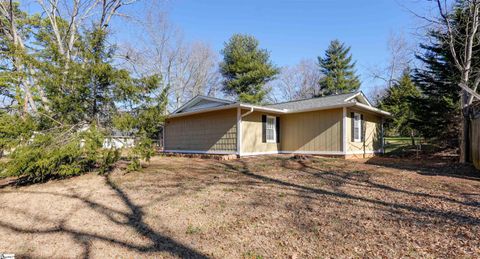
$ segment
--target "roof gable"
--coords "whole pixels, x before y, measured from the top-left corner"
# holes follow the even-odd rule
[[[189,101],[173,112],[173,114],[180,113],[189,112],[199,110],[216,107],[227,105],[234,103],[234,102],[217,98],[199,95],[196,96]]]
[[[366,105],[371,106],[373,107],[368,99],[364,94],[364,93],[360,91],[360,92],[355,93],[355,95],[346,99],[345,101],[348,102],[352,101],[361,103]]]

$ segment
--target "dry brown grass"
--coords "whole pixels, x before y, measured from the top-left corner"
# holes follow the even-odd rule
[[[22,187],[3,186],[0,191],[0,250],[27,257],[87,257],[106,258],[118,256],[125,258],[140,257],[204,257],[224,258],[261,257],[268,258],[313,257],[478,257],[480,253],[480,178],[468,168],[447,165],[446,161],[418,161],[377,158],[366,161],[348,161],[332,159],[279,156],[268,156],[229,161],[220,161],[170,157],[156,157],[143,172],[125,174],[118,172],[105,176],[91,174],[69,179]]]

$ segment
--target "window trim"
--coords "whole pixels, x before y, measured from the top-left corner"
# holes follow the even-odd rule
[[[267,115],[266,117],[265,130],[266,131],[265,134],[266,143],[277,143],[277,139],[276,124],[276,118],[275,116],[271,116]],[[269,119],[273,119],[272,130],[273,128],[273,139],[269,139],[267,134],[269,129]]]
[[[353,126],[354,133],[353,134],[354,138],[354,142],[362,142],[362,123],[361,114],[355,112],[354,114],[353,121],[354,125]],[[358,138],[355,138],[355,130],[358,130]],[[359,123],[358,124],[358,125],[355,124]],[[358,117],[358,121],[357,119]]]

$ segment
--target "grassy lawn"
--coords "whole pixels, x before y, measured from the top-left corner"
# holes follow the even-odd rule
[[[480,175],[470,168],[451,165],[446,160],[401,160],[393,158],[375,158],[361,161],[283,156],[265,156],[226,161],[168,157],[155,157],[143,172],[125,174],[120,171],[104,176],[94,174],[29,186],[13,187],[4,182],[0,190],[0,247],[2,252],[14,253],[19,257],[39,257],[68,258],[78,257],[107,258],[113,257],[254,258],[373,257],[474,257],[480,255]]]
[[[414,137],[416,146],[412,146],[412,141],[410,137],[385,137],[385,146],[384,146],[386,154],[400,154],[398,155],[405,154],[415,152],[415,151],[418,147],[417,145],[421,144],[421,149],[425,151],[429,151],[434,150],[434,147],[428,143],[423,138],[419,137]]]

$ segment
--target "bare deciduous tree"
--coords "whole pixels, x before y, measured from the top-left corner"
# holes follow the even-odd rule
[[[321,77],[322,76],[317,64],[312,60],[303,60],[293,67],[285,67],[281,69],[281,72],[277,80],[272,84],[272,88],[274,88],[274,93],[280,96],[274,100],[283,100],[287,101],[308,98],[319,95],[319,88],[318,83]]]
[[[370,76],[375,80],[379,80],[383,83],[374,87],[374,88],[370,94],[374,103],[377,103],[380,98],[382,97],[386,90],[396,83],[406,69],[410,67],[413,59],[413,52],[412,48],[406,40],[404,34],[401,33],[397,34],[392,33],[389,37],[387,41],[387,46],[389,57],[386,66],[382,67],[374,67],[370,69]]]
[[[160,5],[153,5],[148,7],[147,14],[141,26],[148,33],[138,36],[142,38],[143,45],[134,47],[130,46],[124,48],[125,55],[129,57],[130,67],[140,74],[158,74],[162,75],[164,87],[169,87],[169,106],[170,110],[174,110],[178,108],[192,97],[199,94],[214,96],[217,94],[221,84],[220,77],[218,70],[218,58],[216,54],[209,45],[201,42],[186,43],[180,30],[169,22],[167,14],[161,10]]]
[[[78,30],[88,22],[90,22],[101,28],[107,28],[112,17],[119,14],[120,7],[132,4],[138,0],[74,0],[70,1],[64,0],[36,0],[43,11],[42,15],[46,17],[53,32],[53,38],[59,53],[67,61],[75,58],[74,47],[75,40],[79,37]],[[37,72],[30,62],[22,59],[23,55],[14,55],[13,60],[7,61],[11,63],[13,70],[24,74],[17,83],[20,88],[18,95],[23,97],[23,109],[24,113],[37,113],[39,104],[47,111],[49,102],[44,93],[44,89],[35,82],[35,73]],[[8,22],[8,24],[0,23],[1,31],[5,32],[6,38],[17,51],[28,55],[27,36],[18,31],[18,21],[14,11],[14,3],[11,1],[0,1],[0,17]],[[38,94],[40,102],[35,101],[36,97],[34,94]],[[60,25],[60,19],[66,22],[66,25]],[[68,62],[66,62],[66,69],[68,69]]]
[[[443,28],[445,32],[445,41],[448,42],[448,46],[451,53],[454,64],[461,78],[458,83],[460,96],[460,101],[462,116],[460,123],[460,162],[466,162],[466,119],[463,113],[463,108],[472,103],[475,94],[469,94],[469,92],[475,93],[480,83],[480,71],[476,71],[472,65],[472,58],[474,54],[474,50],[480,45],[479,33],[480,19],[480,0],[465,0],[461,6],[456,6],[446,1],[436,0],[435,2],[440,16],[439,20],[425,18],[432,22],[436,26]],[[452,19],[456,8],[462,8],[462,27],[452,25]]]

